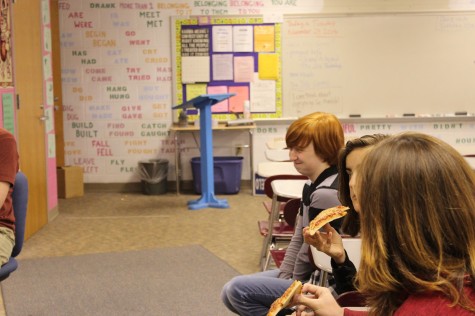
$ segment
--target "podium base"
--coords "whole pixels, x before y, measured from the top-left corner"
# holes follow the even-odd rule
[[[229,205],[226,199],[218,199],[213,195],[215,194],[206,194],[208,195],[203,195],[200,199],[196,200],[192,200],[188,201],[188,209],[193,210],[197,210],[205,208],[229,208]]]

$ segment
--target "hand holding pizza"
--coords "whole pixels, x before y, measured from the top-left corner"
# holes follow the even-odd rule
[[[320,287],[312,284],[307,283],[303,285],[302,292],[303,294],[298,294],[293,297],[293,302],[299,304],[296,311],[296,316],[306,316],[310,315],[319,316],[344,316],[344,309],[340,307],[336,301],[328,288],[324,287]]]
[[[339,264],[343,263],[345,260],[345,250],[343,244],[342,239],[338,232],[329,224],[327,223],[323,228],[326,232],[317,231],[314,235],[310,234],[308,226],[303,229],[303,233],[304,239],[306,243],[313,246],[318,250],[326,254],[331,257]]]
[[[340,205],[338,206],[329,208],[322,211],[310,222],[308,227],[304,228],[303,233],[305,242],[311,245],[330,256],[338,263],[343,263],[345,259],[345,253],[341,238],[337,231],[327,224],[334,220],[342,217],[346,215],[349,208],[345,206]],[[327,233],[325,235],[319,231],[324,226]]]

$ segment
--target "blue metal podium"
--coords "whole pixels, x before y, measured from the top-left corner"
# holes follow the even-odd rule
[[[204,208],[228,208],[229,206],[227,200],[223,199],[219,199],[215,198],[214,177],[213,148],[212,141],[212,117],[211,106],[222,101],[236,94],[204,94],[190,100],[174,107],[171,109],[185,109],[190,107],[194,107],[200,110],[200,137],[201,181],[202,195],[200,199],[188,201],[188,208],[191,210],[196,210]]]

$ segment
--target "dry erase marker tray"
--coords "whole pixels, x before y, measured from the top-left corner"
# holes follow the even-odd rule
[[[252,125],[254,122],[254,120],[250,119],[237,119],[233,120],[230,120],[226,122],[226,125],[229,126],[248,125]]]

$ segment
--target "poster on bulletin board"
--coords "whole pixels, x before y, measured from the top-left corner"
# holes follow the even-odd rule
[[[172,56],[174,105],[183,103],[201,94],[211,94],[234,93],[234,96],[217,104],[212,107],[213,118],[219,120],[229,120],[241,115],[248,105],[252,118],[277,118],[282,116],[282,85],[281,62],[281,23],[264,23],[262,17],[223,17],[201,16],[188,18],[178,17],[172,17]],[[187,109],[188,120],[195,120],[198,114],[197,109]]]

